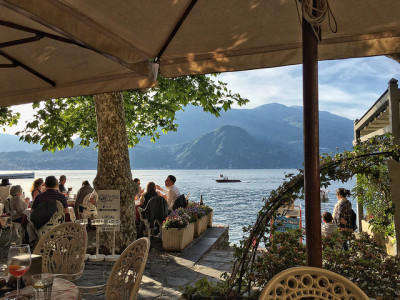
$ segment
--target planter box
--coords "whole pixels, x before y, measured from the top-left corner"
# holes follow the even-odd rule
[[[385,239],[384,244],[386,248],[386,253],[389,255],[393,255],[393,256],[397,255],[396,251],[396,247],[395,238],[389,236]]]
[[[204,217],[198,220],[194,223],[194,237],[198,237],[199,236],[207,229],[208,219],[207,217]]]
[[[384,238],[381,234],[372,232],[372,225],[370,228],[370,224],[366,221],[362,220],[362,231],[367,233],[374,238],[375,241],[380,244],[385,246],[386,253],[390,255],[396,255],[396,247],[395,243],[393,243],[395,239],[391,237]]]
[[[207,227],[210,228],[213,226],[213,211],[212,211],[206,216],[208,219]]]
[[[170,251],[181,251],[189,245],[193,241],[194,229],[194,224],[190,223],[186,228],[162,228],[162,234],[163,250]]]

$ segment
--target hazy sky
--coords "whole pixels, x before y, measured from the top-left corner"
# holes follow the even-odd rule
[[[371,106],[387,89],[389,80],[393,78],[400,80],[400,63],[383,56],[382,57],[362,58],[319,62],[319,110],[326,111],[354,120],[361,117]],[[295,105],[302,106],[302,65],[292,66],[221,74],[220,79],[228,83],[231,90],[239,93],[251,101],[246,107],[251,108],[267,103],[275,102],[290,106]]]
[[[393,60],[383,57],[361,58],[319,62],[319,110],[326,111],[354,120],[361,117],[382,94],[388,87],[388,81],[392,78],[400,79],[400,64]],[[244,97],[250,99],[250,103],[243,108],[252,108],[263,104],[276,102],[289,106],[297,105],[302,107],[302,65],[283,67],[221,74],[218,79],[228,83],[228,87],[235,93],[239,93]],[[7,129],[6,133],[13,133],[23,128],[24,121],[32,115],[31,104],[16,106],[14,110],[22,112],[22,121],[19,126]]]

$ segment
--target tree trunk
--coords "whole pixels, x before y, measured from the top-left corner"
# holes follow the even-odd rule
[[[116,252],[120,253],[132,242],[136,239],[135,212],[134,195],[136,195],[138,190],[137,186],[133,181],[131,172],[127,138],[123,97],[121,92],[110,93],[95,95],[94,98],[96,113],[98,141],[98,161],[97,174],[94,180],[94,186],[96,190],[120,190],[120,208],[121,230],[116,235]],[[112,246],[112,234],[101,234],[101,244],[110,250]]]

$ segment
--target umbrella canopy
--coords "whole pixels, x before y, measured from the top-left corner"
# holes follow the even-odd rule
[[[156,0],[152,1],[134,0],[99,1],[95,0],[37,0],[33,1],[17,0],[0,0],[0,18],[2,22],[0,29],[0,65],[4,68],[11,63],[19,67],[3,69],[0,76],[0,105],[10,105],[57,97],[79,95],[145,87],[153,84],[157,69],[150,61],[156,60],[159,64],[161,73],[167,77],[272,67],[302,63],[301,10],[294,0],[269,1],[261,0],[201,0]],[[323,60],[400,53],[400,2],[396,0],[353,0],[349,1],[331,1],[331,12],[329,20],[323,23],[318,59]],[[46,35],[38,41],[10,46],[10,41],[44,35],[49,34],[66,39],[58,40]],[[3,22],[21,25],[35,31],[29,32],[8,26]],[[28,68],[38,73],[34,75]]]
[[[301,63],[301,43],[300,6],[293,0],[268,1],[260,0],[204,0],[200,1],[156,0],[152,1],[130,0],[99,1],[95,0],[64,0],[60,1],[46,0],[25,1],[21,0],[1,0],[0,4],[53,29],[85,45],[89,45],[102,53],[112,56],[127,65],[160,57],[161,74],[168,77],[192,74],[199,74],[281,66]],[[391,54],[400,52],[400,2],[396,0],[352,0],[350,1],[331,1],[330,6],[331,10],[330,19],[322,24],[322,40],[319,44],[319,60]],[[332,32],[331,28],[335,30],[337,24],[337,32]]]
[[[0,12],[0,106],[6,106],[55,98],[93,94],[130,89],[145,88],[154,84],[157,76],[157,65],[145,62],[136,64],[124,65],[119,58],[103,53],[94,47],[73,39],[57,32],[12,9],[5,7],[3,1]],[[32,6],[34,1],[28,1]]]

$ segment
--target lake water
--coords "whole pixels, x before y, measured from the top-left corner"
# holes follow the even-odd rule
[[[269,196],[271,191],[283,183],[285,173],[299,173],[294,169],[251,169],[211,170],[133,170],[131,174],[141,180],[141,186],[145,188],[150,180],[163,187],[165,178],[170,174],[176,175],[177,180],[176,185],[183,194],[190,193],[189,200],[199,202],[202,194],[204,203],[214,208],[214,224],[220,224],[229,225],[230,243],[237,243],[242,237],[242,227],[253,223],[256,219],[257,213],[263,204],[262,199]],[[66,187],[72,187],[74,195],[81,186],[82,181],[87,180],[92,183],[96,175],[96,170],[40,170],[35,172],[35,178],[53,175],[58,178],[63,174],[67,176]],[[339,182],[332,182],[328,188],[329,192],[329,202],[321,204],[321,211],[328,211],[332,212],[337,200],[334,192],[339,187],[344,187],[350,190],[354,187],[355,180],[351,180],[343,184]],[[20,184],[28,197],[30,197],[30,188],[34,179],[9,180],[14,184]],[[232,179],[240,179],[241,183],[218,183],[214,180],[221,174]],[[23,171],[2,171],[1,173],[17,173]],[[303,216],[304,223],[304,201],[301,201]],[[356,206],[354,201],[350,196],[349,200],[353,202],[353,210]]]

